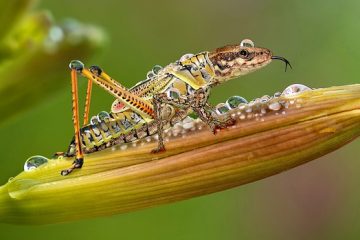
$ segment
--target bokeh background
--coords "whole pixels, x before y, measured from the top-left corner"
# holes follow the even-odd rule
[[[283,63],[275,62],[263,70],[220,86],[214,90],[210,100],[215,104],[233,95],[240,95],[250,99],[279,91],[294,83],[301,83],[313,87],[323,87],[359,83],[360,33],[360,1],[329,1],[247,0],[187,0],[177,1],[141,0],[127,1],[93,0],[81,1],[64,0],[60,1],[42,1],[36,8],[50,10],[56,19],[73,18],[102,27],[108,35],[108,41],[103,51],[95,57],[81,60],[88,65],[96,64],[102,66],[110,74],[125,85],[130,86],[145,78],[146,72],[156,64],[164,65],[177,59],[183,54],[209,50],[231,43],[238,43],[244,38],[252,38],[256,45],[270,48],[276,54],[289,58],[294,69],[285,73]],[[254,183],[226,191],[168,205],[126,214],[62,224],[42,226],[19,226],[0,224],[0,239],[133,239],[274,239],[360,239],[360,141],[356,140],[342,149],[300,167]],[[22,114],[0,125],[0,143],[1,157],[0,182],[4,183],[11,177],[22,171],[24,161],[31,155],[51,156],[54,152],[65,150],[72,135],[70,79],[63,78],[68,84],[58,84],[63,87],[51,96]],[[110,109],[113,98],[99,89],[95,89],[93,94],[92,113]],[[59,62],[64,72],[68,70],[68,62]],[[86,80],[80,83],[80,90],[85,94]]]

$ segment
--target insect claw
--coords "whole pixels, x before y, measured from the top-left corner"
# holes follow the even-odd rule
[[[70,174],[74,169],[81,168],[83,164],[84,160],[83,162],[83,158],[79,158],[79,159],[74,160],[72,167],[71,167],[68,169],[62,170],[61,173],[62,176],[66,176]]]
[[[165,152],[166,151],[165,147],[159,147],[154,149],[150,152],[153,154],[162,153],[160,152]]]
[[[65,169],[67,170],[62,170],[61,173],[62,176],[66,176],[71,173],[73,169]]]

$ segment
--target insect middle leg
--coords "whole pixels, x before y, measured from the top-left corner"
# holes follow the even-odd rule
[[[187,97],[181,96],[176,97],[178,98],[171,98],[165,93],[154,94],[153,101],[155,116],[155,121],[157,126],[158,142],[158,147],[152,150],[152,153],[156,153],[165,151],[165,149],[163,137],[164,125],[168,123],[174,115],[176,115],[174,107],[183,112],[181,113],[187,112],[190,106]]]

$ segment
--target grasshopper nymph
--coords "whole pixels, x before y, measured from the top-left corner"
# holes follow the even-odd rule
[[[274,59],[281,60],[291,67],[290,63],[284,57],[273,56],[270,50],[265,48],[255,47],[251,40],[245,39],[239,44],[222,47],[210,52],[203,52],[196,54],[186,54],[176,61],[164,67],[156,66],[147,74],[147,78],[128,89],[113,79],[97,66],[87,68],[79,61],[75,60],[70,63],[72,87],[73,121],[75,132],[74,139],[64,155],[69,156],[75,156],[75,161],[71,167],[61,172],[62,175],[67,175],[77,168],[81,168],[83,164],[84,154],[96,151],[117,144],[135,141],[153,134],[158,133],[158,147],[151,152],[155,153],[165,151],[163,136],[164,129],[185,118],[191,112],[196,113],[200,119],[206,123],[212,131],[226,127],[233,124],[233,120],[229,118],[224,118],[217,114],[208,102],[209,95],[212,88],[227,81],[249,73],[268,65]],[[90,106],[92,83],[94,82],[117,99],[112,105],[110,113],[102,112],[97,116],[93,117],[88,124]],[[80,129],[77,84],[77,77],[78,73],[88,79],[88,84],[83,125]]]

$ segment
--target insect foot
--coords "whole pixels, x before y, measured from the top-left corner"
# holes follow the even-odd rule
[[[81,159],[76,159],[73,163],[72,167],[68,169],[62,170],[61,173],[62,176],[66,176],[71,173],[74,169],[80,169],[82,167],[84,160],[83,162],[83,158],[79,158]]]
[[[228,118],[222,121],[217,121],[219,120],[214,121],[214,123],[211,127],[213,134],[216,135],[218,131],[225,129],[236,124],[236,120],[230,117],[231,118]]]
[[[166,150],[164,146],[160,147],[158,147],[152,150],[151,153],[154,154],[165,152]]]

